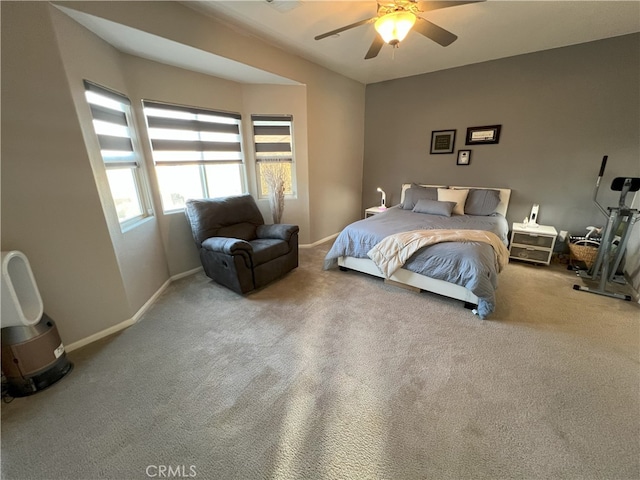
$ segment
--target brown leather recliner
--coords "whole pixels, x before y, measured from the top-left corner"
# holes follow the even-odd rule
[[[298,235],[299,229],[298,225],[280,224],[266,225],[253,197],[246,195],[197,200],[187,200],[185,209],[206,275],[218,283],[238,293],[243,294],[262,287],[284,275],[298,266]]]

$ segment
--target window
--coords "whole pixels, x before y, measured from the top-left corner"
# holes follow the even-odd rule
[[[85,80],[85,96],[90,107],[93,120],[94,129],[98,139],[110,189],[120,224],[123,229],[150,215],[150,206],[142,186],[142,175],[138,157],[134,148],[134,137],[131,126],[131,108],[129,99],[125,96]]]
[[[266,197],[269,191],[265,177],[268,168],[273,173],[284,176],[285,195],[295,196],[295,176],[293,160],[292,137],[292,115],[252,115],[253,130],[255,149],[256,173],[260,198]]]
[[[185,201],[190,198],[203,198],[242,194],[244,190],[243,159],[240,129],[241,118],[239,114],[219,112],[197,108],[179,106],[143,100],[144,109],[164,212],[184,208]]]

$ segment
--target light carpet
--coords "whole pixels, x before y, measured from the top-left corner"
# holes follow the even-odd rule
[[[511,262],[500,276],[496,312],[485,322],[477,318],[458,301],[426,293],[413,293],[357,272],[322,271],[323,258],[330,244],[300,251],[300,267],[275,284],[244,298],[215,284],[200,273],[173,283],[138,323],[124,331],[69,354],[76,367],[71,374],[47,390],[2,406],[2,479],[132,479],[184,477],[214,479],[640,479],[640,311],[637,304],[574,291],[575,275],[559,266],[543,267]]]

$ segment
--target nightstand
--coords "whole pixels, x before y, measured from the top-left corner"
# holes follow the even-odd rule
[[[387,208],[385,207],[377,206],[375,207],[371,207],[366,209],[365,212],[365,218],[381,213],[387,210]]]
[[[510,246],[510,258],[536,263],[549,265],[550,263],[557,235],[556,229],[552,226],[539,225],[536,227],[527,226],[521,223],[513,223]]]

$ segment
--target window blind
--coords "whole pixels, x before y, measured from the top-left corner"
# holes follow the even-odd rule
[[[291,132],[292,116],[288,115],[275,116],[263,115],[252,115],[253,130],[255,146],[256,160],[258,162],[272,161],[283,162],[293,162]]]
[[[130,101],[126,96],[84,80],[85,95],[91,111],[94,127],[99,143],[103,160],[108,167],[119,167],[123,166],[134,167],[139,165],[134,151],[131,132],[129,126],[128,114],[130,107]]]
[[[240,129],[241,118],[240,114],[223,112],[191,107],[179,106],[144,100],[143,104],[147,127],[152,147],[154,162],[158,165],[173,165],[219,163],[232,163],[239,164],[243,163]]]

